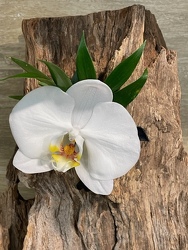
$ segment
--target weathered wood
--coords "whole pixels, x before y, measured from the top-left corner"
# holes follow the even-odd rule
[[[18,185],[19,181],[18,176],[18,170],[13,167],[12,162],[13,156],[7,168],[7,178],[9,181],[9,185],[7,191],[1,195],[0,202],[0,249],[3,250],[11,249],[15,250],[19,250],[23,248],[23,242],[27,230],[28,218],[28,213],[33,203],[33,200],[29,200],[25,201],[20,195],[18,189]],[[15,151],[18,149],[16,147]]]
[[[142,148],[140,160],[128,174],[116,180],[112,194],[106,197],[76,189],[78,178],[73,170],[64,174],[52,172],[33,175],[28,175],[18,172],[19,179],[36,190],[36,197],[33,205],[30,210],[27,231],[23,246],[24,250],[39,249],[63,249],[70,250],[74,249],[105,250],[116,249],[139,250],[167,249],[176,250],[188,249],[187,222],[188,192],[188,157],[183,148],[179,108],[180,104],[180,89],[177,70],[177,57],[175,52],[167,49],[162,35],[153,15],[142,6],[133,6],[122,10],[101,12],[83,16],[56,18],[38,18],[23,21],[23,32],[26,40],[27,58],[29,62],[46,72],[46,68],[36,60],[44,59],[54,62],[64,69],[71,77],[75,69],[75,57],[83,29],[86,35],[86,40],[97,70],[98,76],[101,80],[124,58],[131,54],[146,39],[147,43],[144,55],[131,80],[138,78],[145,67],[149,68],[149,78],[141,93],[128,108],[138,125],[145,129],[150,140],[149,142],[142,142]],[[30,91],[37,86],[35,81],[31,80],[26,83],[25,92]],[[24,213],[21,220],[26,222],[28,217]],[[9,208],[17,214],[15,207],[9,204]],[[2,225],[10,229],[11,225]],[[13,168],[8,176],[12,176]],[[19,198],[13,194],[14,200]],[[16,247],[10,249],[21,249]]]

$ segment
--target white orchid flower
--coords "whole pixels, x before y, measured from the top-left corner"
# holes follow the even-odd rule
[[[73,167],[81,180],[89,189],[95,193],[105,195],[110,194],[113,188],[113,179],[117,178],[127,173],[134,165],[138,160],[140,152],[140,142],[137,133],[137,128],[132,118],[125,108],[117,103],[112,102],[113,96],[111,89],[105,84],[98,80],[83,80],[70,87],[66,93],[56,87],[50,86],[41,87],[30,92],[19,101],[10,114],[10,127],[15,140],[19,148],[14,158],[13,163],[15,167],[25,173],[36,173],[45,172],[53,170],[65,172]]]

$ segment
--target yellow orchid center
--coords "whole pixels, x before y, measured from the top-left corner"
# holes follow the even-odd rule
[[[68,144],[70,145],[66,145],[63,149],[63,153],[64,151],[65,155],[70,156],[74,155],[75,149],[75,145],[71,144]]]
[[[51,154],[52,159],[51,161],[53,166],[55,170],[65,172],[71,168],[79,166],[80,164],[81,155],[79,154],[79,150],[77,145],[75,141],[68,141],[69,144],[63,145],[64,144],[63,142],[59,145],[50,144],[49,150]]]

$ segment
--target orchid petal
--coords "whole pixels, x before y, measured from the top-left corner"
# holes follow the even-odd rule
[[[105,195],[109,195],[112,191],[113,187],[113,180],[108,180],[102,181],[94,179],[93,179],[87,171],[85,167],[81,165],[75,168],[75,169],[78,176],[85,185],[86,186],[93,192],[97,194]]]
[[[137,161],[139,157],[140,151],[140,142],[138,137],[137,130],[135,123],[130,115],[123,106],[116,103],[100,103],[94,108],[92,117],[91,118],[85,127],[81,130],[81,134],[85,140],[85,146],[84,153],[82,156],[81,163],[86,158],[88,162],[86,164],[87,170],[93,178],[100,180],[109,180],[114,179],[123,175],[127,173],[134,165]]]
[[[56,87],[49,86],[45,86],[32,91],[28,94],[20,101],[17,104],[10,115],[10,126],[15,140],[18,146],[25,156],[32,158],[39,158],[42,153],[47,153],[50,142],[54,136],[63,136],[66,132],[72,128],[71,123],[71,116],[74,105],[74,99],[67,94]]]
[[[27,157],[26,157],[19,149],[14,157],[13,161],[13,165],[18,169],[25,173],[31,174],[38,173],[47,172],[52,170],[53,168],[49,160],[48,161],[40,159],[31,159]]]
[[[93,109],[96,104],[100,102],[111,102],[113,98],[113,95],[111,89],[105,84],[98,80],[95,80],[91,79],[93,80],[84,80],[77,83],[70,87],[67,91],[68,94],[74,98],[75,102],[75,106],[73,112],[72,121],[73,127],[82,128],[89,120],[92,114]]]

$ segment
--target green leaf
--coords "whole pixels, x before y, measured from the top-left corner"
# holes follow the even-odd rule
[[[135,69],[140,59],[144,49],[146,42],[146,40],[139,48],[138,50],[137,50],[127,58],[120,63],[110,74],[106,79],[105,82],[112,90],[114,92],[120,89],[120,88],[129,78]]]
[[[41,60],[39,61],[43,62],[48,68],[52,78],[56,85],[64,91],[65,91],[72,85],[71,81],[68,77],[63,71],[63,70],[56,65],[50,62],[45,61]]]
[[[20,100],[24,97],[22,96],[9,96],[9,98],[16,99],[16,100]]]
[[[71,82],[72,80],[72,84],[74,84],[79,81],[78,76],[76,71],[75,71],[73,76],[72,77]]]
[[[90,55],[86,45],[84,34],[84,31],[78,48],[76,60],[76,67],[77,75],[79,80],[92,79],[96,79],[96,72]]]
[[[130,84],[122,89],[114,93],[114,96],[113,101],[118,103],[124,106],[125,107],[136,98],[136,97],[144,85],[147,79],[148,75],[148,71],[146,68],[145,70],[141,77],[134,82]]]
[[[50,85],[44,82],[41,81],[37,83],[41,86],[46,86]],[[54,85],[56,86],[55,83]]]
[[[46,85],[45,86],[51,85],[49,86],[56,86],[56,85],[53,80],[49,78],[49,80],[41,78],[35,78],[39,81],[38,85],[41,81],[42,82]]]
[[[50,79],[50,78],[40,71],[30,64],[19,59],[18,59],[11,57],[11,60],[14,62],[23,69],[27,72],[30,73],[34,73],[36,74],[38,78],[46,79]]]
[[[31,65],[21,60],[15,58],[11,58],[11,60],[17,64],[19,66],[27,72],[20,73],[12,76],[5,77],[7,78],[0,79],[0,81],[2,81],[13,78],[33,78],[38,80],[39,81],[46,83],[46,85],[55,85],[55,84],[52,79],[51,79],[47,76],[37,69],[35,68]]]
[[[46,79],[47,78],[43,79],[45,78],[39,78],[37,73],[29,72],[22,72],[24,73],[20,73],[12,76],[5,77],[7,78],[0,79],[0,81],[3,81],[8,79],[17,78],[33,78],[46,83],[46,85],[55,85],[55,84],[50,78]]]

